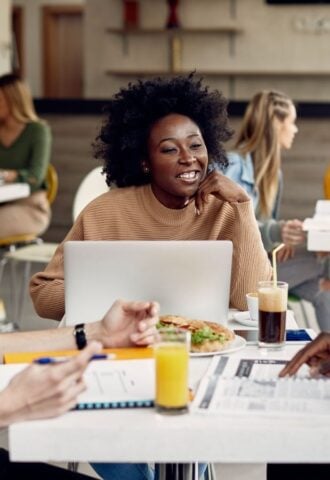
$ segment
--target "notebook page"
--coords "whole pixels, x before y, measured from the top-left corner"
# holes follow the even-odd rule
[[[154,359],[143,359],[141,360],[99,360],[90,363],[85,373],[84,378],[87,388],[78,398],[78,408],[115,408],[139,406],[150,406],[153,404],[155,387]]]

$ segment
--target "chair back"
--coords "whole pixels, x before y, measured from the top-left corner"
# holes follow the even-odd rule
[[[106,183],[105,178],[102,174],[102,166],[95,168],[86,175],[79,186],[74,198],[73,205],[73,221],[75,221],[78,216],[85,206],[98,196],[110,190]]]
[[[22,245],[31,243],[36,242],[37,244],[40,240],[36,234],[20,234],[7,237],[0,238],[0,248],[9,248],[12,246],[15,250],[17,245]],[[58,189],[58,176],[55,167],[50,163],[47,168],[46,177],[47,189],[46,193],[49,204],[52,204],[56,197]]]
[[[58,190],[58,176],[55,167],[51,164],[49,164],[47,170],[46,174],[47,192],[47,199],[50,205],[53,203],[56,197]]]
[[[36,234],[20,234],[18,235],[14,235],[6,237],[0,238],[0,247],[3,248],[9,247],[13,245],[14,246],[18,244],[27,244],[33,242],[37,242],[38,238]]]

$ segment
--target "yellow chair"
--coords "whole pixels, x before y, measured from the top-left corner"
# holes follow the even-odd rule
[[[18,245],[23,244],[27,244],[35,242],[37,243],[43,240],[38,238],[37,234],[30,234],[23,234],[11,236],[0,238],[0,248],[8,248],[9,252],[15,250]],[[51,164],[49,164],[47,170],[46,176],[47,192],[47,199],[50,205],[53,203],[56,197],[58,189],[58,176],[54,166]]]
[[[325,175],[324,173],[323,183],[324,195],[325,199],[330,200],[330,165],[326,170]]]
[[[55,168],[52,164],[49,164],[47,170],[46,176],[47,192],[47,198],[50,205],[53,204],[54,201],[57,195],[58,189],[58,177],[57,172]]]
[[[48,263],[55,251],[57,244],[51,243],[44,243],[42,239],[35,234],[22,234],[8,237],[0,238],[0,248],[5,249],[6,253],[0,259],[0,283],[2,277],[4,266],[10,259],[11,267],[11,293],[12,315],[15,320],[15,328],[19,327],[23,310],[25,298],[26,287],[29,280],[32,262],[44,263]],[[54,202],[58,191],[58,176],[55,167],[49,163],[46,175],[47,195],[47,199],[50,205]],[[16,263],[20,261],[25,263],[24,275],[20,291],[17,287],[18,283],[16,279]],[[10,330],[10,324],[7,329]]]

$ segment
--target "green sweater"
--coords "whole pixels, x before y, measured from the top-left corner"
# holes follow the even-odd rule
[[[23,131],[13,144],[6,148],[0,141],[0,169],[15,169],[18,173],[17,182],[24,182],[29,184],[32,192],[45,188],[45,178],[48,165],[50,160],[51,140],[51,133],[49,128],[46,124],[39,122],[29,122]]]

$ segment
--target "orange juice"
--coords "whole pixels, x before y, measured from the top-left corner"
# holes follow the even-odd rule
[[[167,410],[176,409],[180,410],[186,408],[188,403],[188,369],[189,355],[187,343],[165,342],[157,345],[155,349],[156,377],[156,405],[162,409]]]

